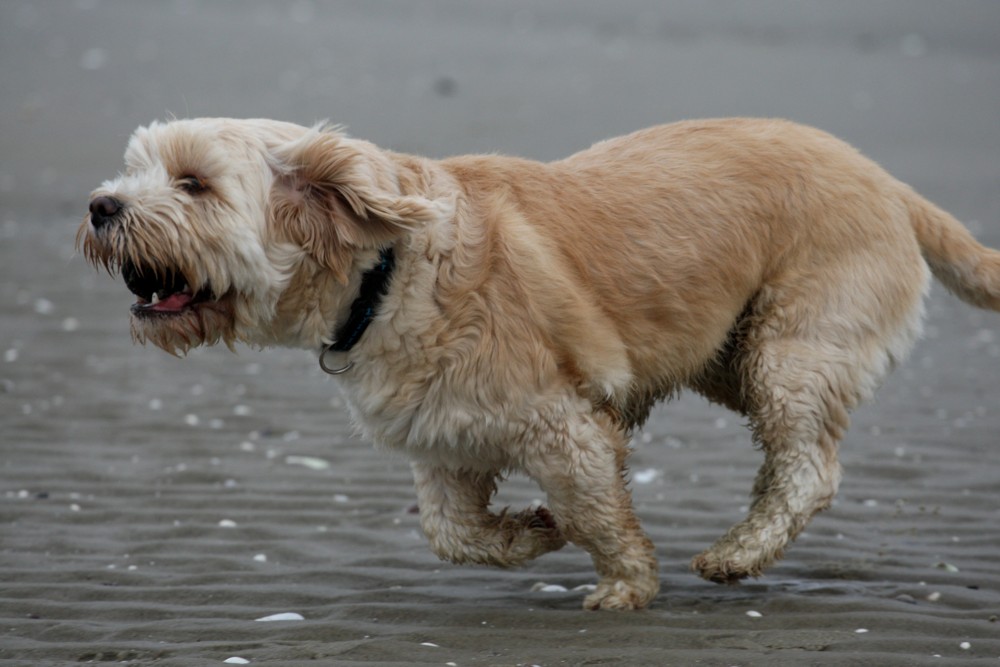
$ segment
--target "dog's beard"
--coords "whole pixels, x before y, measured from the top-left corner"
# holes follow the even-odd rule
[[[131,331],[133,340],[143,344],[149,342],[174,355],[182,355],[198,345],[212,345],[222,340],[231,350],[235,341],[235,304],[237,296],[231,287],[225,294],[217,295],[211,285],[203,279],[192,287],[187,276],[199,276],[205,273],[194,266],[183,266],[162,255],[143,257],[120,230],[95,232],[85,220],[76,239],[89,263],[106,269],[112,275],[120,275],[126,286],[137,298],[131,307]]]
[[[233,295],[228,295],[219,300],[199,303],[177,312],[162,313],[156,312],[138,312],[135,305],[131,316],[131,332],[133,340],[143,344],[149,342],[171,354],[180,355],[199,345],[213,345],[221,340],[231,349],[236,339],[233,312]]]

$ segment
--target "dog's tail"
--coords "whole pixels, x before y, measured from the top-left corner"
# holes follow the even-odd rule
[[[948,290],[967,303],[982,308],[1000,311],[1000,251],[985,247],[976,241],[966,228],[952,216],[911,190],[907,194],[905,201],[920,248],[933,273]]]

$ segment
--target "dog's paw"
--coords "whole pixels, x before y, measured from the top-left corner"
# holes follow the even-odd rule
[[[509,564],[516,565],[549,552],[561,549],[566,544],[566,540],[549,511],[544,506],[532,509],[527,509],[512,515],[505,515],[504,532],[508,535],[504,558]]]
[[[655,577],[644,577],[639,579],[629,580],[602,580],[598,585],[595,591],[584,599],[583,608],[587,610],[600,610],[625,611],[641,609],[647,607],[655,597],[659,589],[659,580]]]
[[[726,544],[721,541],[711,548],[694,557],[691,562],[691,568],[703,578],[714,583],[725,584],[736,584],[748,577],[758,577],[762,574],[763,570],[775,558],[763,558],[759,555],[737,546]]]

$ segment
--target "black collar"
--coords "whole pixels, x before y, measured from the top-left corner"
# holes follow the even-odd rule
[[[323,349],[320,356],[320,364],[324,371],[333,374],[338,374],[324,365],[323,358],[326,352],[331,351],[344,352],[350,350],[360,339],[374,318],[377,309],[388,290],[388,286],[395,264],[394,252],[391,247],[382,250],[379,256],[379,262],[363,274],[358,295],[351,305],[348,317],[334,332],[333,343]],[[351,368],[349,363],[341,372]]]

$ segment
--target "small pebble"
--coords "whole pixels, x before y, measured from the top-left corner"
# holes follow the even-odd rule
[[[964,641],[959,644],[960,649],[965,650],[967,650],[971,649],[971,644],[970,642]]]
[[[243,665],[248,664],[251,662],[244,658],[238,656],[234,656],[223,660],[224,664],[238,664]]]
[[[260,553],[255,555],[254,554],[253,560],[256,562],[267,562],[267,558],[266,554]]]
[[[941,593],[936,591],[929,594],[928,594],[926,599],[929,601],[934,602],[938,601],[941,597]]]
[[[750,610],[746,612],[746,616],[753,618],[759,618],[763,615],[759,612],[754,610]]]
[[[940,562],[935,565],[938,569],[942,569],[948,572],[956,573],[959,572],[959,568],[952,564],[944,562]]]
[[[237,526],[237,524],[235,521],[228,519],[224,519],[219,521],[218,526],[226,528],[233,528]]]
[[[868,629],[864,628],[859,628],[855,630],[856,635],[857,634],[864,634],[869,632]]]

